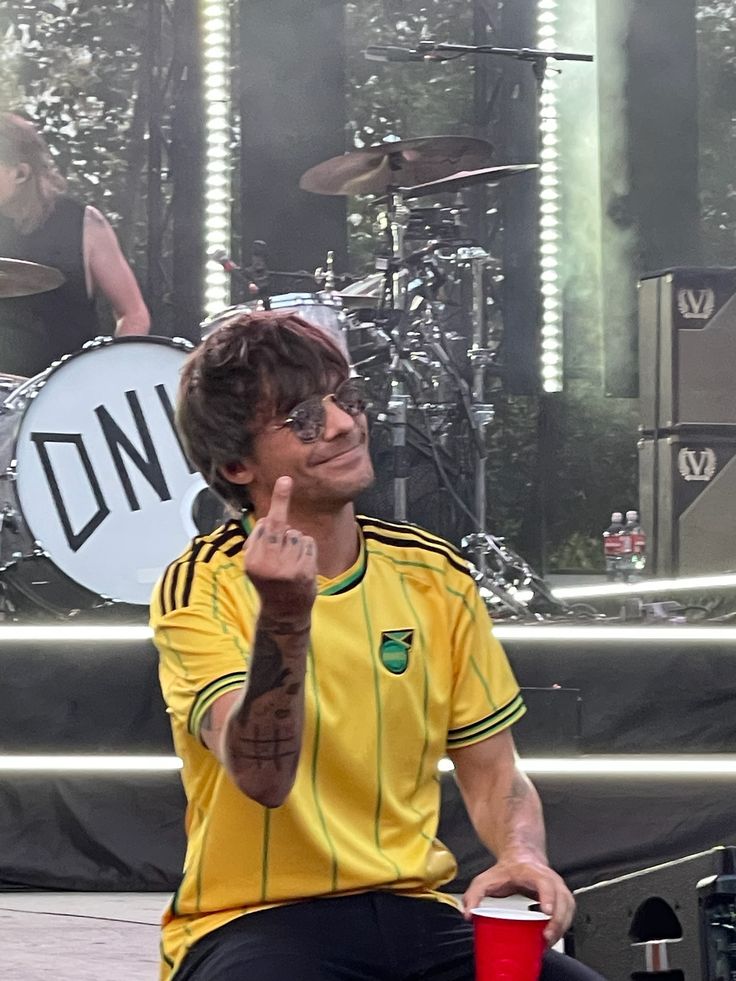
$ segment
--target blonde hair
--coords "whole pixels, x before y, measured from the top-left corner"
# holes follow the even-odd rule
[[[19,231],[26,234],[38,228],[53,210],[56,200],[66,189],[66,181],[57,169],[45,140],[27,120],[11,112],[1,112],[0,117],[0,162],[12,166],[26,163],[31,171],[26,187],[21,190],[19,197],[20,208],[15,218],[15,224]]]

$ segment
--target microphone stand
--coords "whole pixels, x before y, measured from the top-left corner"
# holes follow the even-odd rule
[[[479,54],[500,56],[528,62],[532,65],[537,84],[541,89],[545,76],[548,60],[591,63],[595,60],[593,55],[583,53],[558,51],[530,48],[508,48],[489,45],[469,45],[441,42],[437,42],[430,40],[420,40],[416,48],[419,53],[430,54],[434,52],[461,55]]]

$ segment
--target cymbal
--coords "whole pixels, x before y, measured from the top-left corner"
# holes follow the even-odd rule
[[[0,258],[0,298],[10,298],[30,295],[55,289],[63,283],[65,278],[59,269],[27,261],[9,258]]]
[[[503,179],[538,169],[539,164],[520,164],[518,165],[509,165],[457,172],[443,178],[409,187],[402,186],[400,190],[406,197],[420,197],[450,191],[455,191],[469,186],[486,183],[495,183]]]
[[[388,188],[409,185],[420,185],[447,177],[461,171],[487,166],[493,161],[493,145],[484,140],[458,136],[432,136],[401,141],[387,142],[363,149],[349,152],[316,165],[301,176],[300,186],[303,190],[328,195],[383,194]]]

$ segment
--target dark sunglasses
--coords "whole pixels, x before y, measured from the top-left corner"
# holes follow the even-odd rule
[[[319,439],[324,431],[326,419],[325,401],[332,400],[344,412],[354,418],[365,412],[368,405],[367,395],[363,380],[359,378],[348,378],[338,386],[335,392],[324,396],[315,395],[297,404],[282,423],[274,424],[272,428],[277,430],[289,427],[296,437],[303,443],[310,443]]]

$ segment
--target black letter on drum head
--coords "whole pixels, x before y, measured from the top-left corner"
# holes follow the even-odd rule
[[[175,413],[164,384],[159,384],[154,387],[156,391],[180,450],[189,470],[193,474],[198,472],[187,456],[175,423]]]
[[[29,437],[35,445],[68,543],[72,551],[76,553],[92,535],[110,513],[95,474],[81,434],[72,434],[33,432]],[[47,443],[65,443],[75,446],[79,455],[98,508],[96,512],[79,532],[74,532],[46,446]]]
[[[98,406],[95,410],[112,456],[115,467],[132,511],[139,511],[141,507],[121,455],[120,448],[124,449],[129,458],[143,475],[162,501],[170,501],[172,497],[165,479],[150,432],[146,423],[136,391],[127,391],[125,395],[131,410],[146,456],[139,451],[104,406]]]

